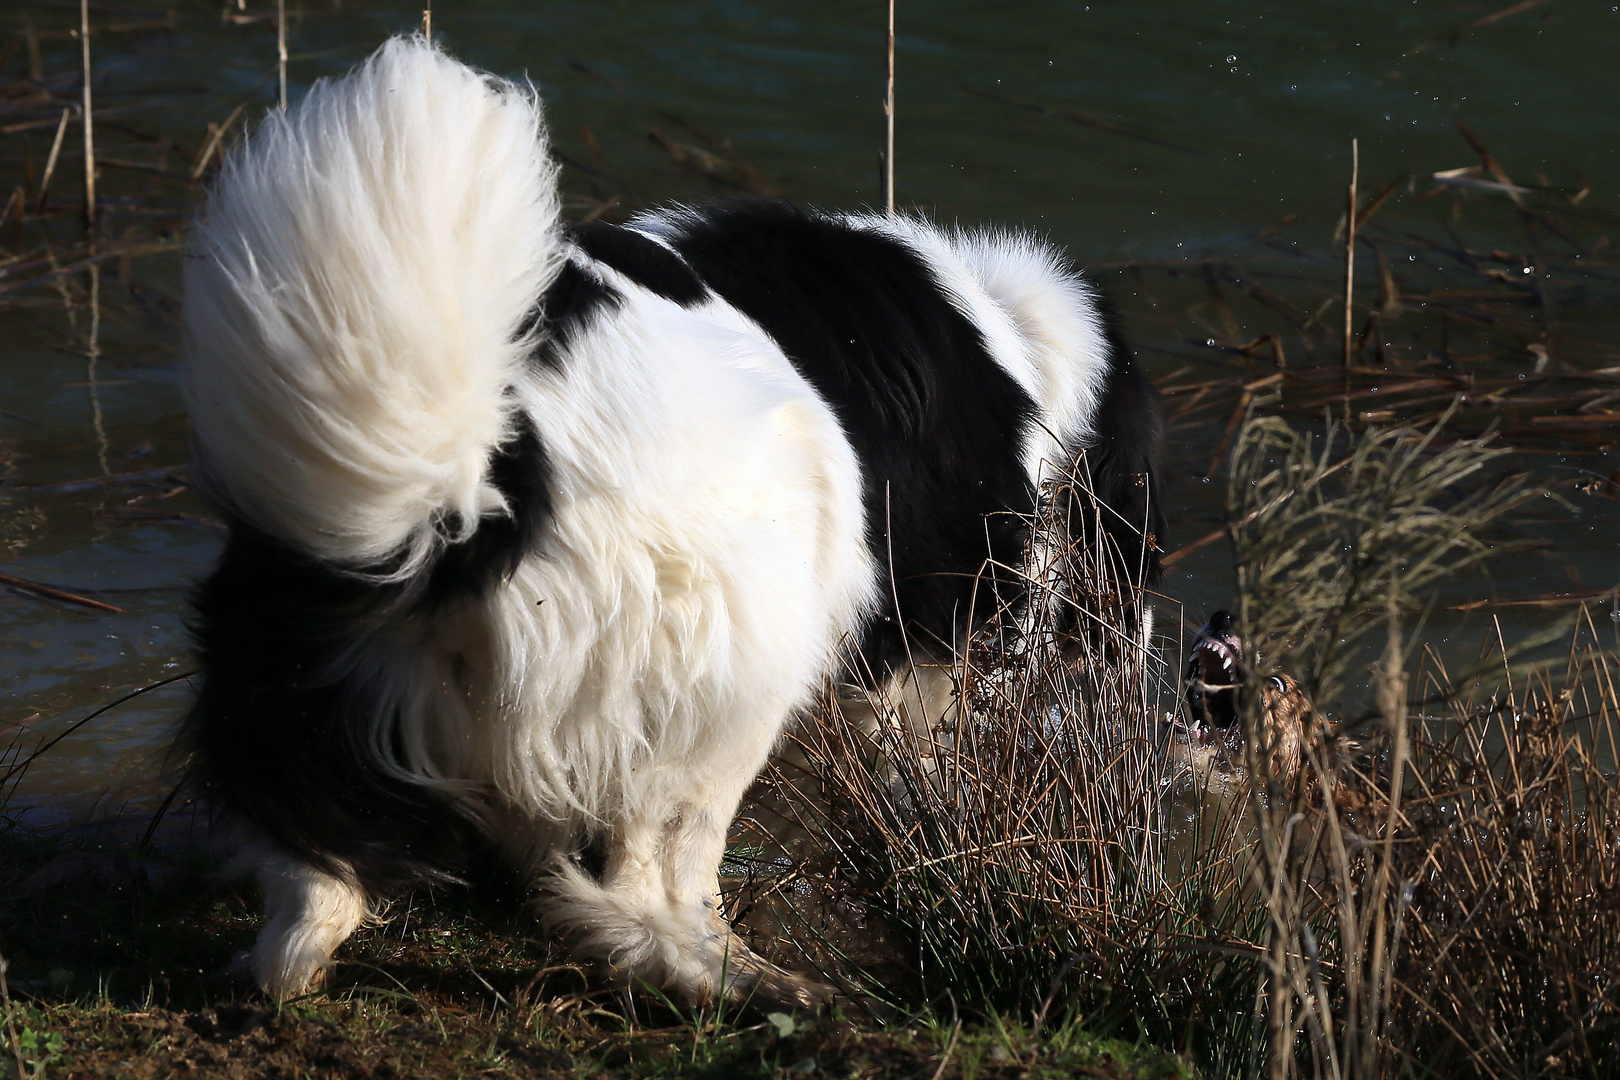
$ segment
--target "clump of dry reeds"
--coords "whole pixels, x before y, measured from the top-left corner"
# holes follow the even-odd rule
[[[1620,917],[1615,771],[1619,665],[1579,635],[1558,680],[1497,663],[1452,680],[1438,654],[1425,653],[1413,678],[1401,627],[1416,597],[1485,552],[1479,530],[1533,490],[1521,479],[1485,480],[1494,452],[1478,439],[1441,446],[1437,433],[1400,429],[1315,444],[1272,421],[1251,421],[1236,443],[1232,512],[1250,633],[1271,643],[1282,665],[1297,655],[1317,687],[1344,687],[1353,664],[1370,660],[1373,708],[1355,746],[1326,734],[1308,743],[1304,784],[1271,785],[1261,753],[1221,791],[1190,779],[1173,754],[1168,722],[1180,704],[1179,663],[1126,646],[1133,611],[1088,611],[1101,633],[1060,635],[1062,604],[1096,593],[1095,570],[1039,521],[1030,581],[1041,602],[1008,614],[1018,628],[971,643],[955,672],[967,709],[927,737],[901,725],[870,732],[832,712],[803,738],[817,790],[801,792],[800,812],[856,904],[935,1005],[1059,1017],[1190,1053],[1212,1076],[1603,1075],[1619,1015]],[[1382,659],[1355,647],[1364,627],[1383,631]]]
[[[1348,769],[1321,731],[1308,733],[1303,777],[1271,776],[1260,694],[1248,694],[1245,747],[1251,788],[1267,796],[1249,800],[1256,840],[1255,887],[1267,901],[1266,956],[1267,1041],[1272,1076],[1293,1075],[1306,1061],[1313,1076],[1383,1076],[1395,1060],[1427,1068],[1434,1054],[1432,1037],[1414,1040],[1398,1022],[1428,1016],[1413,1006],[1435,1007],[1401,976],[1441,962],[1407,935],[1432,913],[1415,904],[1415,890],[1444,853],[1410,828],[1413,800],[1465,798],[1481,776],[1462,784],[1455,761],[1433,756],[1425,715],[1410,701],[1401,623],[1442,578],[1481,561],[1492,551],[1482,535],[1491,523],[1540,490],[1522,475],[1489,480],[1483,474],[1501,454],[1481,438],[1440,445],[1445,416],[1426,433],[1408,428],[1374,430],[1340,448],[1332,424],[1319,444],[1277,419],[1256,419],[1244,427],[1234,450],[1227,500],[1248,666],[1257,679],[1286,664],[1320,705],[1332,704],[1343,719],[1375,722],[1361,727],[1376,750]],[[1494,1027],[1515,1009],[1502,1000],[1473,1018],[1473,1026]],[[1380,631],[1386,639],[1382,657],[1369,665],[1366,642]],[[1476,739],[1470,766],[1482,776],[1493,769]],[[1441,702],[1456,696],[1449,682],[1429,679]],[[1368,692],[1348,701],[1356,668]]]
[[[1324,799],[1253,803],[1262,859],[1256,875],[1268,896],[1266,967],[1271,1076],[1433,1075],[1598,1077],[1616,1075],[1614,1048],[1620,1029],[1620,793],[1615,774],[1620,662],[1598,647],[1595,626],[1583,618],[1572,631],[1562,672],[1516,670],[1500,645],[1476,674],[1453,679],[1440,656],[1425,649],[1411,695],[1395,629],[1375,677],[1385,714],[1382,751],[1348,768],[1335,768],[1317,751],[1307,766]]]
[[[1062,633],[1074,597],[1135,594],[1106,581],[1109,571],[1070,546],[1051,519],[1040,521],[1028,574],[1036,600],[1025,609],[1010,610],[959,659],[953,678],[970,708],[928,737],[903,724],[866,731],[835,712],[802,736],[819,787],[800,800],[800,813],[869,918],[880,924],[927,999],[940,1007],[1007,1009],[1041,1021],[1083,1015],[1100,1030],[1196,1052],[1212,1061],[1249,1047],[1259,911],[1248,898],[1236,848],[1243,843],[1231,817],[1210,827],[1172,821],[1168,804],[1173,768],[1160,750],[1163,721],[1176,707],[1180,687],[1157,658],[1133,642],[1142,601],[1087,611],[1079,634]],[[872,987],[902,1002],[912,1000],[918,987]]]
[[[1542,490],[1520,473],[1483,482],[1483,477],[1508,451],[1493,447],[1489,436],[1442,443],[1448,412],[1424,432],[1406,426],[1371,430],[1358,437],[1330,422],[1321,437],[1301,432],[1279,417],[1258,417],[1244,425],[1233,451],[1227,498],[1240,608],[1251,668],[1262,677],[1284,661],[1314,701],[1338,702],[1348,673],[1360,660],[1355,647],[1383,625],[1380,616],[1392,609],[1408,615],[1442,580],[1505,549],[1489,545],[1481,534],[1489,524]]]
[[[1595,626],[1578,624],[1563,672],[1513,677],[1510,671],[1455,687],[1436,657],[1429,656],[1422,685],[1450,699],[1441,715],[1415,717],[1410,789],[1388,845],[1397,903],[1409,907],[1404,949],[1391,960],[1397,996],[1388,1003],[1402,1059],[1420,1054],[1444,1072],[1497,1076],[1613,1076],[1620,1063],[1620,845],[1620,793],[1615,770],[1620,717],[1620,663],[1597,647]]]

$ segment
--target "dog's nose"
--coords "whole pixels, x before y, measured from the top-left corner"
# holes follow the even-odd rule
[[[1218,609],[1210,615],[1205,631],[1213,635],[1223,635],[1230,632],[1234,625],[1234,616],[1228,611],[1224,609]]]

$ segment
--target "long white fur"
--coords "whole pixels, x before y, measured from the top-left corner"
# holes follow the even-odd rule
[[[698,1001],[719,992],[723,968],[738,987],[773,976],[731,934],[716,912],[717,871],[729,822],[785,726],[840,667],[840,653],[877,605],[876,571],[866,545],[860,465],[833,412],[760,328],[720,299],[685,309],[596,264],[592,270],[625,299],[574,334],[559,365],[523,364],[534,343],[515,334],[570,249],[558,231],[556,188],[533,95],[471,71],[418,39],[397,39],[346,79],[319,85],[288,115],[272,114],[228,165],[210,201],[186,269],[189,384],[203,467],[215,492],[251,523],[318,557],[350,567],[399,556],[398,575],[419,567],[453,518],[464,532],[501,501],[483,473],[518,408],[532,419],[548,455],[553,511],[541,551],[483,599],[398,628],[353,655],[397,713],[405,776],[473,801],[492,836],[548,890],[542,913],[589,952]],[[910,243],[1041,410],[1024,450],[1032,478],[1089,432],[1107,359],[1087,292],[1041,243],[1015,236],[949,233],[922,222],[850,219]],[[261,983],[280,995],[316,983],[334,948],[364,917],[366,900],[350,885],[263,851],[258,859],[271,919],[252,956]],[[557,845],[599,831],[612,843],[600,881],[553,857]]]
[[[502,500],[484,478],[489,449],[506,434],[512,406],[503,395],[532,344],[513,337],[559,266],[557,190],[537,100],[531,91],[481,75],[416,39],[394,39],[342,81],[317,83],[294,111],[270,113],[227,163],[195,230],[186,266],[185,338],[191,363],[188,389],[201,466],[213,493],[255,526],[330,561],[368,564],[406,552],[396,571],[408,575],[432,549],[437,523],[454,519],[462,536]]]
[[[421,760],[417,767],[492,783],[505,802],[540,816],[593,822],[640,819],[691,795],[692,774],[715,770],[719,788],[753,779],[787,717],[806,703],[835,662],[837,648],[874,601],[874,574],[864,540],[859,466],[831,411],[762,332],[719,303],[688,311],[601,269],[626,298],[623,308],[576,337],[560,367],[535,369],[518,382],[518,398],[539,424],[552,466],[553,517],[542,557],[529,560],[477,610],[441,621],[432,647],[461,656],[488,655],[488,681],[477,694],[500,709],[454,712],[468,727],[407,743],[444,746],[451,761]]]

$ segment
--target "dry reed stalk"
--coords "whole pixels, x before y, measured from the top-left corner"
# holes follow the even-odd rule
[[[207,128],[207,136],[190,174],[190,179],[194,182],[201,178],[213,156],[219,149],[223,138],[233,124],[243,113],[247,105],[245,101],[236,106],[223,122],[219,124],[208,123]]]
[[[88,0],[80,0],[80,30],[82,69],[82,99],[81,104],[83,127],[84,165],[84,187],[85,197],[84,218],[87,229],[94,230],[96,223],[96,172],[94,146],[92,97],[92,78],[88,7]]]
[[[71,107],[64,107],[52,144],[43,173],[36,203],[37,210],[43,214],[46,207],[49,185],[53,176],[63,142],[65,133],[72,111]]]
[[[1357,1065],[1354,1075],[1371,1079],[1382,1075],[1386,1063],[1378,1033],[1384,1029],[1391,998],[1395,956],[1399,947],[1399,919],[1390,927],[1389,900],[1395,856],[1393,845],[1400,823],[1409,749],[1407,704],[1408,698],[1400,630],[1400,614],[1396,598],[1391,596],[1387,613],[1388,637],[1384,656],[1377,675],[1379,709],[1390,746],[1388,801],[1383,827],[1384,834],[1371,895],[1363,898],[1363,919],[1368,908],[1373,914],[1372,952],[1368,962],[1365,982],[1360,963],[1351,968],[1350,1021],[1346,1027],[1345,1061]],[[1364,926],[1344,950],[1347,955],[1356,956],[1367,935]],[[1341,855],[1339,881],[1348,882],[1348,860]],[[1343,850],[1336,818],[1333,823],[1337,848]]]
[[[101,283],[101,267],[99,262],[92,262],[89,267],[90,285],[89,303],[90,307],[90,323],[86,343],[87,370],[86,381],[92,412],[92,425],[96,437],[98,462],[104,476],[111,475],[108,458],[110,450],[99,394],[99,383],[97,372],[100,355],[99,335],[101,319],[100,287]]]
[[[24,205],[26,201],[26,193],[22,187],[18,186],[8,196],[3,208],[0,208],[0,228],[2,228],[11,217],[14,206],[18,209],[19,232],[24,215]]]
[[[37,84],[43,82],[44,78],[39,38],[30,15],[24,13],[23,20],[23,34],[25,39],[29,64],[29,79]]]
[[[1352,138],[1352,174],[1347,194],[1345,274],[1344,281],[1344,339],[1342,359],[1345,392],[1349,391],[1349,379],[1353,348],[1353,305],[1354,261],[1357,227],[1359,159],[1358,139]]]
[[[125,609],[50,586],[17,578],[4,574],[0,574],[0,584],[15,589],[67,603],[115,614],[125,614]]]
[[[286,42],[285,0],[277,0],[277,68],[279,88],[279,108],[284,112],[288,107],[287,84],[287,66],[288,56]]]
[[[894,182],[895,116],[895,0],[889,0],[888,9],[887,54],[887,72],[885,106],[886,128],[886,147],[883,157],[883,178],[884,200],[886,214],[892,217],[895,213]]]
[[[422,11],[422,31],[424,39],[431,43],[432,39],[432,7],[430,1]]]

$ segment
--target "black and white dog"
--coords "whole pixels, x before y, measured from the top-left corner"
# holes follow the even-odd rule
[[[318,84],[294,110],[271,114],[226,164],[196,227],[186,266],[186,347],[199,476],[232,528],[221,562],[195,598],[203,686],[181,737],[198,787],[232,825],[265,890],[269,920],[249,960],[265,991],[286,996],[318,984],[335,950],[380,899],[411,882],[455,877],[472,847],[492,844],[538,891],[542,915],[587,954],[695,1000],[754,992],[803,1003],[813,989],[748,952],[717,911],[717,874],[732,816],[786,726],[825,686],[857,669],[902,682],[919,654],[943,663],[968,633],[968,612],[997,609],[974,591],[1015,585],[985,568],[1019,566],[1043,480],[1081,461],[1097,495],[1081,526],[1132,585],[1157,576],[1159,407],[1091,292],[1061,255],[1030,235],[948,231],[913,218],[831,215],[767,201],[658,211],[619,225],[565,226],[538,103],[530,91],[471,70],[419,39],[396,39],[344,79]]]

